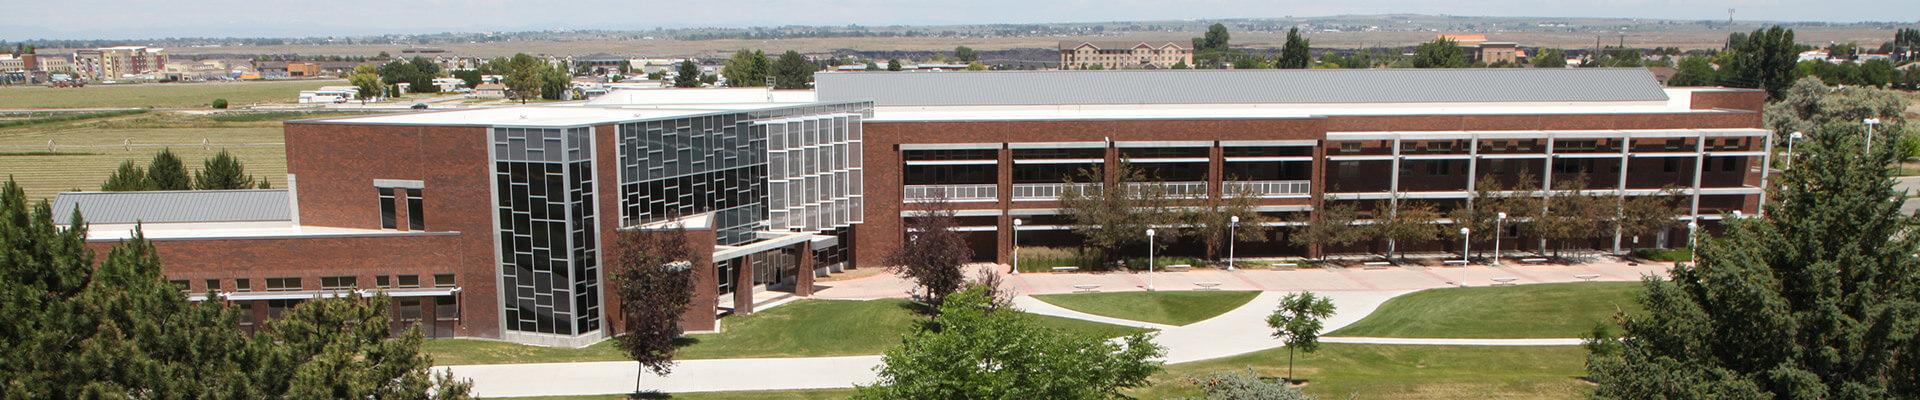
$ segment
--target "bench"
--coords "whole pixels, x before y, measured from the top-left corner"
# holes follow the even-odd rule
[[[1191,269],[1191,265],[1183,264],[1177,264],[1173,265],[1166,265],[1163,269],[1167,271],[1187,271]]]
[[[1208,291],[1219,290],[1220,282],[1195,282],[1194,284],[1199,287],[1194,290],[1201,291]]]
[[[1294,269],[1299,266],[1295,263],[1277,263],[1271,265],[1271,268],[1278,269]]]
[[[1079,267],[1066,266],[1062,267],[1051,267],[1052,272],[1057,272],[1055,273],[1064,272],[1075,272],[1079,270]]]
[[[1446,260],[1443,264],[1450,265],[1461,265],[1463,266],[1469,264],[1468,260]]]
[[[1545,258],[1524,258],[1519,261],[1529,264],[1544,264],[1549,260]]]
[[[1494,277],[1489,280],[1496,282],[1491,286],[1511,286],[1515,285],[1514,281],[1518,278],[1510,277]]]
[[[1082,293],[1097,292],[1101,285],[1097,284],[1077,284],[1071,286],[1076,289],[1075,293]]]
[[[1595,274],[1583,274],[1579,275],[1575,275],[1575,277],[1584,281],[1590,282],[1599,277],[1601,275]]]
[[[1363,263],[1363,269],[1372,270],[1386,269],[1392,265],[1392,262],[1382,261],[1375,261],[1373,262],[1367,262]]]

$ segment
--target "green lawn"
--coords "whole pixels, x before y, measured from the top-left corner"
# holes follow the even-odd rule
[[[1258,291],[1157,291],[1153,292],[1124,292],[1036,295],[1036,299],[1061,307],[1090,314],[1131,320],[1172,325],[1185,325],[1208,319],[1239,307],[1259,295]]]
[[[1639,282],[1607,282],[1522,285],[1506,287],[1447,288],[1421,291],[1393,298],[1363,320],[1326,335],[1333,336],[1405,337],[1420,338],[1574,338],[1587,336],[1596,324],[1609,321],[1616,311],[1639,313],[1644,311],[1634,299],[1642,290]]]
[[[0,109],[37,108],[206,108],[215,98],[226,98],[232,108],[265,103],[296,103],[299,91],[316,89],[329,85],[346,85],[345,80],[300,80],[296,81],[167,83],[114,85],[98,84],[77,88],[59,88],[23,85],[0,87]]]
[[[923,319],[912,310],[912,303],[903,300],[890,299],[868,301],[802,300],[751,315],[725,317],[721,333],[690,335],[677,355],[680,359],[748,358],[755,357],[813,357],[880,354],[895,345]],[[542,347],[495,341],[462,339],[428,340],[423,347],[441,365],[599,361],[627,360],[609,340],[579,349]],[[1102,337],[1115,337],[1148,331],[1142,329],[1046,316],[1034,316],[1039,324],[1060,330]]]
[[[1578,378],[1584,375],[1585,350],[1575,346],[1523,347],[1420,346],[1324,344],[1317,353],[1296,355],[1295,378],[1309,380],[1305,391],[1322,399],[1573,399],[1587,397],[1590,385]],[[1196,397],[1203,395],[1191,379],[1222,371],[1246,372],[1250,369],[1261,376],[1285,377],[1287,365],[1287,349],[1280,348],[1226,358],[1166,366],[1166,371],[1156,377],[1153,385],[1128,394],[1141,399]]]
[[[286,168],[282,120],[340,114],[257,113],[205,116],[166,112],[146,113],[43,123],[0,129],[0,175],[11,176],[22,184],[29,198],[50,198],[57,192],[73,190],[94,190],[125,160],[133,160],[143,167],[161,147],[170,148],[182,158],[190,172],[199,169],[203,161],[223,149],[229,150],[243,162],[249,174],[271,181],[275,187],[285,187]],[[48,151],[48,142],[53,141],[53,152]]]

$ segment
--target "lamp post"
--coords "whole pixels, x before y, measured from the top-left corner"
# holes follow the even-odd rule
[[[1149,244],[1149,255],[1148,259],[1149,267],[1149,272],[1147,276],[1147,291],[1153,291],[1154,289],[1152,278],[1155,263],[1154,254],[1154,244],[1155,230],[1149,227],[1145,232],[1148,238]]]
[[[1497,213],[1496,225],[1493,260],[1491,265],[1498,266],[1502,255],[1502,249],[1500,245],[1501,230],[1504,224],[1504,220],[1509,216],[1504,212]]]
[[[1237,241],[1237,227],[1240,221],[1240,216],[1230,216],[1230,234],[1228,239],[1229,243],[1229,265],[1227,269],[1228,271],[1232,271],[1236,270],[1235,265],[1236,260],[1235,253],[1235,245]]]
[[[1866,150],[1869,154],[1870,158],[1871,147],[1874,133],[1874,129],[1881,121],[1877,118],[1867,118],[1862,121],[1867,127],[1866,144]]]
[[[1467,268],[1470,258],[1470,253],[1471,231],[1469,227],[1461,227],[1459,231],[1463,236],[1462,275],[1462,280],[1458,283],[1462,287],[1467,286],[1467,277],[1469,269]]]
[[[1699,226],[1697,222],[1697,216],[1695,219],[1688,222],[1687,226],[1689,233],[1688,237],[1689,249],[1689,262],[1695,262],[1695,258],[1697,257],[1697,236],[1696,232]]]
[[[1012,253],[1013,259],[1010,274],[1015,275],[1019,274],[1018,265],[1019,260],[1018,241],[1018,229],[1023,223],[1023,219],[1015,218],[1012,222],[1013,227],[1012,232]]]
[[[1786,162],[1785,169],[1790,169],[1793,162],[1793,150],[1795,142],[1804,138],[1804,134],[1798,130],[1790,134],[1787,146]]]

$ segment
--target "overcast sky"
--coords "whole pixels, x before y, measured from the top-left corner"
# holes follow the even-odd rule
[[[1675,19],[1726,19],[1726,8],[1736,8],[1740,20],[1836,21],[1920,21],[1920,0],[1433,0],[1326,0],[1309,2],[1277,0],[825,0],[796,1],[754,0],[633,1],[578,0],[561,2],[498,0],[457,1],[445,0],[209,0],[187,1],[117,0],[68,0],[32,2],[8,0],[0,8],[0,39],[63,38],[133,38],[213,36],[338,36],[394,33],[511,31],[555,29],[646,29],[654,27],[812,25],[904,25],[1104,21],[1305,16],[1404,13],[1483,16],[1624,17]]]

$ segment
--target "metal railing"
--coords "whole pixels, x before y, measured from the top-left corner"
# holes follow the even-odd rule
[[[904,200],[909,202],[922,201],[932,201],[943,198],[949,201],[974,201],[999,200],[998,186],[994,184],[975,184],[973,185],[909,185],[904,188]]]
[[[1171,198],[1205,198],[1209,196],[1208,182],[1160,182],[1159,184],[1166,195]]]
[[[1070,187],[1076,188],[1084,193],[1096,193],[1102,185],[1098,183],[1077,183],[1073,184],[1059,183],[1043,183],[1041,184],[1014,184],[1012,188],[1012,200],[1057,200],[1062,192],[1066,191]]]
[[[1311,181],[1305,180],[1296,180],[1292,181],[1224,181],[1223,196],[1230,197],[1242,192],[1250,193],[1256,197],[1269,198],[1302,197],[1311,196]]]

